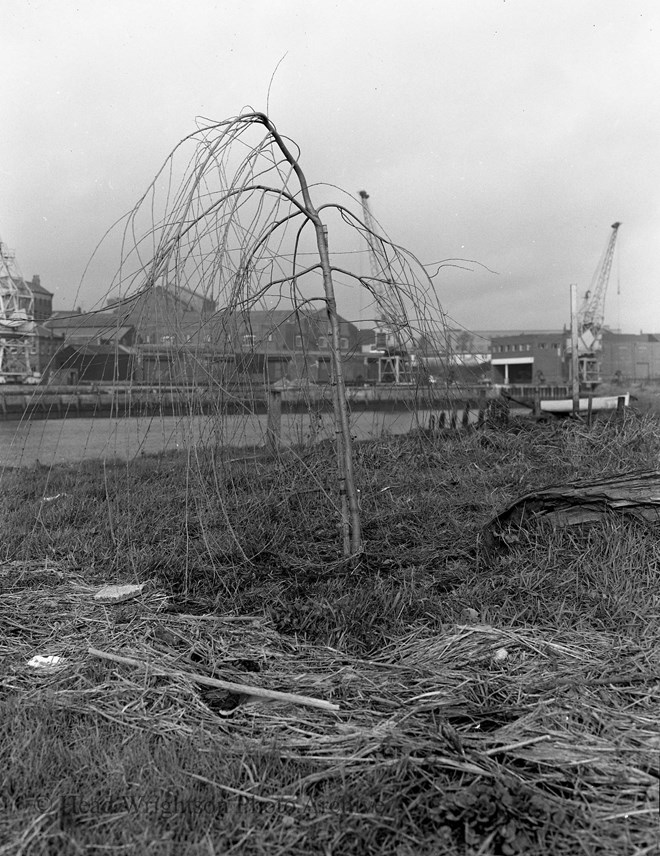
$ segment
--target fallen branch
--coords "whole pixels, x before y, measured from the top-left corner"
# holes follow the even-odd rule
[[[244,694],[269,700],[314,707],[334,711],[339,710],[339,706],[317,698],[298,695],[225,681],[193,673],[176,670],[169,670],[151,663],[113,654],[89,647],[88,653],[96,657],[118,663],[138,667],[149,667],[156,674],[173,678],[178,677],[186,678],[200,684],[211,687],[223,689],[238,694]]]

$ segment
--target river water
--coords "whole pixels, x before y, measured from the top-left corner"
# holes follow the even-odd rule
[[[267,439],[267,415],[248,414],[231,416],[156,416],[152,418],[73,418],[48,420],[0,421],[0,467],[28,466],[34,464],[74,463],[85,459],[130,460],[137,456],[173,450],[215,445],[230,447],[241,447],[265,444]],[[396,412],[361,411],[351,414],[351,433],[358,440],[405,433],[429,425],[430,411]],[[283,414],[281,418],[281,443],[285,445],[319,442],[334,437],[333,414]]]

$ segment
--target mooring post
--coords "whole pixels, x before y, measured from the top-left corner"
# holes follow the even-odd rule
[[[279,448],[281,436],[281,390],[269,388],[268,393],[267,430],[267,443],[274,454]]]
[[[478,406],[477,427],[479,428],[483,427],[485,421],[486,403],[486,393],[484,389],[480,389],[478,397]]]
[[[462,428],[469,428],[470,401],[468,400],[465,405],[465,407],[462,418]]]
[[[588,395],[587,410],[587,427],[591,428],[592,424],[593,406],[593,393],[591,390]]]
[[[618,396],[617,401],[617,417],[623,417],[625,410],[625,403],[626,399],[625,396]]]

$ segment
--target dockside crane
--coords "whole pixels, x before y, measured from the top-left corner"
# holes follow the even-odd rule
[[[603,255],[593,277],[591,287],[585,294],[577,314],[578,356],[578,366],[580,383],[591,390],[601,382],[601,365],[602,345],[605,311],[605,303],[620,222],[616,221],[611,227],[611,232]],[[570,357],[571,351],[570,344],[567,350]]]
[[[369,252],[371,275],[371,289],[375,295],[378,306],[378,315],[375,334],[375,350],[381,353],[379,361],[379,381],[391,381],[398,383],[407,378],[409,371],[409,359],[404,339],[407,333],[407,322],[405,318],[405,311],[397,294],[394,276],[385,245],[379,236],[369,203],[369,195],[366,190],[360,190],[359,194],[362,206],[364,223],[367,229],[366,236]]]

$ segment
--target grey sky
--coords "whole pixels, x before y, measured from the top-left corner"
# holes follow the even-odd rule
[[[271,86],[269,114],[280,130],[299,144],[308,178],[339,185],[351,193],[367,188],[375,214],[391,238],[428,263],[448,257],[474,258],[490,269],[446,270],[434,280],[447,313],[471,329],[560,327],[568,321],[569,283],[587,290],[615,219],[623,222],[606,308],[606,323],[630,331],[660,331],[660,145],[660,5],[654,0],[340,0],[334,3],[311,0],[193,0],[186,4],[164,0],[3,0],[3,131],[0,137],[0,236],[15,252],[26,277],[38,272],[59,308],[92,307],[108,287],[119,260],[109,255],[75,296],[85,265],[106,229],[134,205],[177,140],[194,130],[196,115],[218,120],[237,114],[246,104],[264,111],[270,79],[284,54]],[[356,316],[359,304],[345,294],[344,314]]]

